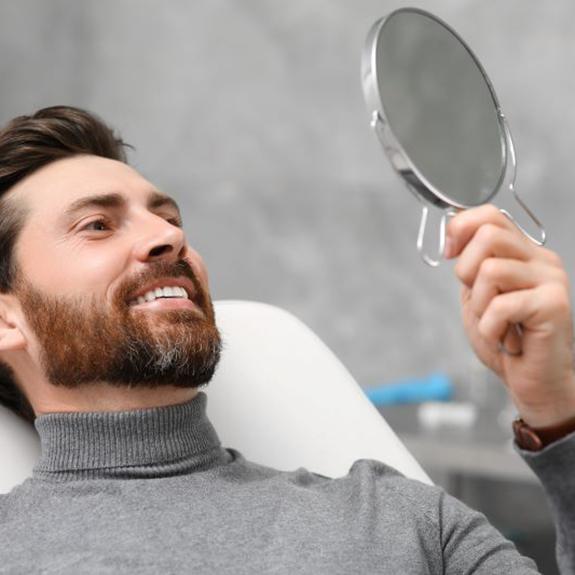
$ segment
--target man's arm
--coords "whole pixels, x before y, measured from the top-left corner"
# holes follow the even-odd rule
[[[538,452],[532,452],[520,450],[521,455],[540,479],[544,487],[554,515],[557,535],[557,545],[556,550],[557,560],[561,573],[570,574],[575,574],[575,432],[566,437],[551,444],[542,451]]]
[[[502,379],[524,422],[536,431],[571,425],[575,418],[575,380],[573,350],[573,331],[568,277],[560,259],[554,252],[536,245],[524,236],[511,221],[493,206],[488,205],[460,212],[448,225],[448,246],[446,257],[458,259],[454,270],[462,285],[461,298],[465,330],[477,356]],[[564,573],[575,573],[575,546],[569,543],[569,533],[574,534],[575,502],[573,482],[569,481],[575,470],[575,437],[569,436],[555,441],[541,451],[522,454],[541,479],[554,509],[558,539],[558,561]]]
[[[487,520],[481,513],[470,509],[460,501],[444,493],[440,505],[441,531],[441,542],[443,554],[443,572],[447,575],[455,574],[484,575],[504,574],[509,575],[529,575],[539,573],[536,565],[531,559],[521,556],[513,544],[502,536]]]

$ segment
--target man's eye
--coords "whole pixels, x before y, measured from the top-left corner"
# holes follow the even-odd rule
[[[110,227],[105,219],[99,219],[90,222],[81,228],[82,231],[86,230],[89,231],[109,231]]]

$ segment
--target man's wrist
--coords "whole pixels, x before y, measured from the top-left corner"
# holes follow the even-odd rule
[[[571,371],[559,383],[555,382],[551,385],[545,385],[541,384],[537,394],[532,394],[528,399],[522,394],[514,393],[511,388],[511,397],[517,409],[519,417],[531,427],[537,429],[555,427],[571,421],[575,416],[575,372]]]

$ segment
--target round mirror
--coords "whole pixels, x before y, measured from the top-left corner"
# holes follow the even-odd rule
[[[505,149],[497,113],[498,105],[493,92],[479,64],[451,30],[433,18],[418,12],[401,11],[395,13],[385,20],[377,39],[377,87],[389,126],[401,144],[406,154],[420,174],[440,196],[446,196],[450,202],[466,207],[474,206],[487,202],[497,189],[503,175],[505,160]]]
[[[362,60],[362,81],[366,100],[374,128],[393,166],[420,200],[435,207],[452,209],[471,208],[492,200],[511,174],[509,188],[537,227],[543,240],[534,239],[519,223],[520,228],[537,243],[544,243],[544,232],[540,224],[515,193],[515,155],[510,133],[493,88],[479,61],[455,31],[435,16],[416,8],[403,8],[376,22],[369,32]],[[429,210],[424,207],[418,240],[420,252]],[[445,223],[443,218],[441,223],[440,254],[443,246]],[[436,266],[438,261],[423,254],[426,262]],[[506,209],[502,211],[518,224]]]

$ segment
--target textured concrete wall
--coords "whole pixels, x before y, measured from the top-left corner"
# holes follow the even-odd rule
[[[368,127],[360,85],[360,54],[368,27],[378,17],[406,3],[397,1],[343,0],[240,1],[236,0],[101,0],[92,2],[73,0],[0,0],[0,122],[43,106],[64,103],[87,107],[114,124],[137,149],[131,160],[151,180],[182,202],[189,239],[208,261],[215,298],[254,298],[287,307],[314,328],[331,346],[364,386],[443,369],[462,378],[472,362],[459,319],[458,290],[450,264],[434,270],[421,264],[414,246],[419,214],[417,205],[393,174]],[[491,77],[515,135],[519,161],[518,188],[549,229],[550,246],[561,252],[572,272],[572,230],[575,133],[575,77],[573,73],[575,4],[569,0],[542,2],[534,0],[430,0],[419,5],[438,14],[457,29],[477,53]]]

